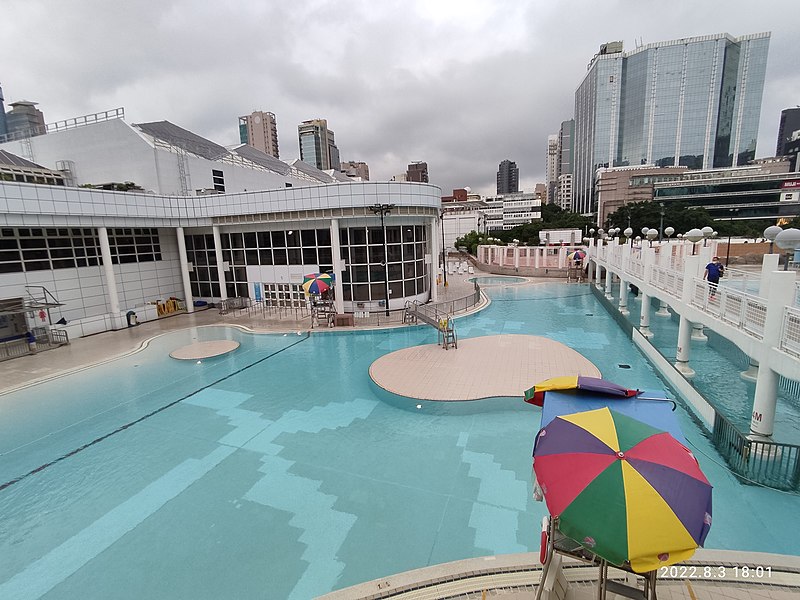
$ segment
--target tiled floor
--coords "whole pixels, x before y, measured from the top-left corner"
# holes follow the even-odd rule
[[[601,372],[583,356],[563,344],[541,337],[525,335],[497,335],[461,340],[457,349],[444,350],[440,345],[433,344],[402,349],[380,357],[370,368],[370,377],[382,388],[399,395],[416,399],[444,401],[472,400],[490,397],[522,396],[524,391],[539,382],[554,376],[579,375],[599,377]]]

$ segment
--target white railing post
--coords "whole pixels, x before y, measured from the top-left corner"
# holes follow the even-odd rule
[[[691,353],[691,324],[685,316],[681,314],[679,324],[678,339],[675,368],[680,372],[688,379],[694,376],[696,372],[688,365]],[[691,304],[692,289],[700,262],[700,257],[696,256],[687,256],[684,265],[684,274],[682,294],[682,304],[687,305]]]
[[[649,338],[653,336],[653,334],[649,327],[650,323],[651,298],[647,293],[642,293],[641,298],[641,303],[640,322],[639,331],[644,337]]]
[[[796,276],[795,271],[773,271],[768,274],[765,291],[767,296],[767,308],[762,342],[765,351],[761,354],[768,360],[762,360],[758,370],[750,428],[752,434],[763,436],[772,436],[774,429],[775,410],[777,399],[778,374],[770,367],[768,358],[772,349],[779,346],[781,336],[785,306],[792,304],[794,300]]]

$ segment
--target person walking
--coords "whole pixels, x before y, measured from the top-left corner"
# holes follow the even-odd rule
[[[706,265],[703,278],[709,282],[710,292],[710,297],[713,301],[718,286],[719,280],[724,274],[724,267],[720,262],[719,257],[714,256],[711,263]]]

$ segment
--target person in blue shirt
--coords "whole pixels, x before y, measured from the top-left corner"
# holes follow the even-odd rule
[[[703,278],[709,282],[710,290],[710,296],[713,300],[720,279],[724,273],[724,267],[720,262],[718,257],[714,256],[711,263],[706,266],[704,276]]]

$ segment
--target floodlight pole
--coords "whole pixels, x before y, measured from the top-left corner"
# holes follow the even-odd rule
[[[442,259],[443,281],[444,288],[448,288],[447,275],[447,257],[445,243],[444,217],[445,213],[445,209],[442,208],[440,211],[440,222],[441,226],[442,246]]]
[[[395,206],[394,204],[381,204],[377,203],[369,207],[373,213],[380,216],[383,236],[384,254],[384,273],[385,295],[385,314],[388,318],[389,314],[389,292],[388,269],[388,251],[386,235],[385,216],[388,215]]]

